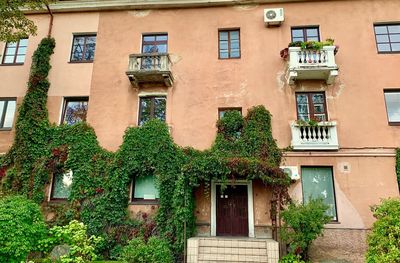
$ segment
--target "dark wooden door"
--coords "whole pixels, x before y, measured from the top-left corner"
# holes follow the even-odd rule
[[[216,231],[217,236],[248,236],[248,202],[247,185],[240,185],[228,186],[222,194],[221,191],[221,187],[217,184],[216,191],[216,224],[217,222]]]

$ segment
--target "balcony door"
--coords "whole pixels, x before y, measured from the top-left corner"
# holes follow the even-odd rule
[[[142,53],[150,55],[143,58],[141,65],[141,70],[160,70],[161,64],[161,58],[156,54],[163,54],[167,53],[168,49],[168,34],[147,34],[143,35],[142,42]]]

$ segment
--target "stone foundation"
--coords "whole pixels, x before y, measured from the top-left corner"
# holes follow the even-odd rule
[[[361,229],[324,229],[324,236],[317,238],[310,249],[310,259],[314,262],[329,263],[333,262],[348,263],[361,263],[365,262],[365,255],[367,248],[366,239],[369,231]]]

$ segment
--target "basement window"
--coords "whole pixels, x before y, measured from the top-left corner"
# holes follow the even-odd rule
[[[67,199],[70,195],[72,183],[73,175],[72,171],[71,170],[63,174],[62,173],[58,173],[54,174],[52,183],[51,196],[51,200],[63,200]]]
[[[144,202],[157,203],[159,198],[159,192],[156,186],[155,179],[156,179],[154,175],[147,175],[145,176],[139,176],[134,178],[132,184],[132,198],[131,198],[133,202]]]
[[[327,211],[327,215],[332,217],[332,221],[337,221],[336,201],[335,194],[333,179],[333,174],[332,167],[301,167],[301,175],[303,195],[303,203],[307,203],[311,199],[322,198],[324,203],[329,207]]]
[[[0,98],[0,130],[11,130],[12,126],[13,126],[15,113],[16,109],[16,99],[14,98]]]

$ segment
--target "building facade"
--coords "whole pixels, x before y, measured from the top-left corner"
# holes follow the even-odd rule
[[[290,190],[292,197],[301,201],[314,196],[322,196],[330,207],[328,212],[334,220],[326,226],[324,235],[315,242],[311,253],[314,260],[342,259],[351,262],[363,262],[366,235],[374,220],[370,208],[383,198],[399,196],[395,165],[395,150],[400,144],[400,83],[398,77],[400,43],[399,2],[395,0],[299,1],[270,0],[258,1],[199,0],[185,1],[59,1],[51,6],[54,17],[52,34],[57,44],[52,59],[48,105],[50,121],[56,124],[86,120],[95,130],[101,145],[111,151],[117,151],[127,127],[140,125],[154,117],[165,121],[175,142],[181,146],[189,146],[202,150],[210,147],[216,135],[215,123],[228,110],[238,110],[244,115],[251,106],[264,105],[272,114],[273,135],[280,148],[285,148],[283,167],[292,174],[294,182]],[[272,238],[269,201],[272,192],[258,182],[239,181],[224,195],[219,195],[219,182],[213,182],[207,197],[201,187],[196,193],[196,213],[199,236],[241,236],[260,238]],[[2,111],[0,138],[0,152],[6,152],[12,144],[17,108],[25,95],[32,55],[40,40],[48,33],[49,14],[37,12],[28,14],[38,27],[38,35],[13,43],[0,43],[0,104]],[[151,178],[146,178],[132,185],[131,212],[152,211],[157,204],[157,191]],[[68,193],[63,184],[72,178],[66,175],[53,181],[48,191],[49,199],[64,198]],[[241,222],[233,220],[235,212],[222,216],[219,208],[231,204],[246,209]],[[287,49],[289,42],[324,41],[324,46],[303,49],[298,42]]]

